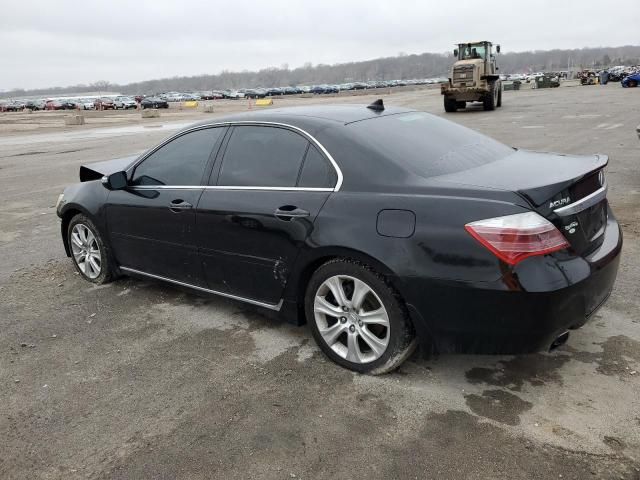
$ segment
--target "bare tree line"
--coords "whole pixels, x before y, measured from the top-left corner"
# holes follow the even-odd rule
[[[164,78],[120,85],[104,81],[79,85],[28,90],[19,89],[0,93],[0,97],[12,97],[105,91],[117,91],[129,94],[147,94],[171,91],[190,91],[321,84],[325,83],[332,84],[357,81],[408,79],[447,76],[448,69],[455,59],[451,52],[447,53],[400,54],[398,56],[330,65],[308,63],[292,70],[286,64],[279,67],[271,67],[255,71],[230,72],[225,70],[218,74]],[[560,49],[506,53],[500,55],[498,61],[501,73],[522,73],[538,71],[559,71],[563,70],[640,64],[640,46],[622,46],[618,47],[601,47],[564,50]]]

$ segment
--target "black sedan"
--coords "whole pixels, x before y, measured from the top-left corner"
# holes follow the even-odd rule
[[[145,97],[140,103],[142,109],[152,108],[154,109],[165,108],[169,108],[169,104],[166,100],[159,97]]]
[[[452,352],[514,353],[547,350],[566,341],[569,330],[582,326],[606,300],[615,282],[622,244],[621,232],[608,204],[603,170],[609,160],[603,155],[573,156],[517,150],[449,121],[422,112],[384,107],[381,100],[369,106],[321,106],[271,110],[236,115],[191,126],[140,156],[81,166],[79,183],[65,189],[57,204],[64,247],[82,277],[98,284],[126,275],[157,279],[208,294],[217,294],[275,311],[291,322],[308,324],[321,349],[336,363],[359,372],[382,373],[395,369],[419,343],[425,351]]]

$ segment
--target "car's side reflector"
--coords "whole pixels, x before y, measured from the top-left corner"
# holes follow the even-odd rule
[[[514,265],[528,257],[546,254],[564,249],[570,246],[560,231],[550,222],[535,212],[524,213],[492,218],[466,224],[465,229],[484,246],[500,259],[509,264]]]

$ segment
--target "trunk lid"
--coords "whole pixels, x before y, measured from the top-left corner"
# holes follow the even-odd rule
[[[516,150],[513,154],[493,162],[471,169],[439,177],[440,180],[516,192],[530,203],[535,211],[549,220],[558,228],[578,254],[583,255],[596,248],[601,244],[607,220],[608,205],[606,199],[606,186],[603,169],[608,164],[608,157],[604,155],[567,155]]]

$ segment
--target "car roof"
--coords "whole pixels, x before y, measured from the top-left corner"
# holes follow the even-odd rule
[[[388,106],[382,111],[377,111],[367,108],[367,104],[350,104],[348,105],[337,105],[305,106],[269,109],[267,110],[247,112],[216,118],[214,123],[210,120],[199,122],[189,127],[217,123],[251,121],[283,123],[302,128],[307,127],[311,124],[319,127],[326,123],[347,125],[351,123],[384,116],[416,111],[399,107]]]

